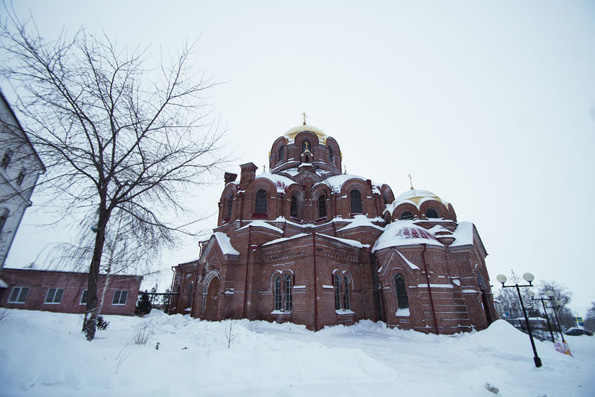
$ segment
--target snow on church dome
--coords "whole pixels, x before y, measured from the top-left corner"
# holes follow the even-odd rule
[[[301,124],[288,130],[284,135],[288,140],[289,143],[293,143],[297,134],[304,131],[308,131],[312,132],[317,135],[321,143],[325,144],[328,136],[325,132],[318,128],[314,126],[305,124]]]
[[[385,230],[376,242],[372,250],[374,252],[385,248],[405,245],[422,244],[422,243],[442,246],[442,245],[431,232],[422,227],[417,226],[410,221],[396,221],[386,226]]]

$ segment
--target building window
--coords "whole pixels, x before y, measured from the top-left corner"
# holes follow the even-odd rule
[[[400,219],[403,220],[409,220],[413,219],[413,217],[412,213],[408,211],[404,211],[401,215]]]
[[[285,300],[284,305],[285,311],[291,311],[292,309],[292,277],[289,273],[284,276]]]
[[[82,293],[81,296],[80,300],[79,305],[86,305],[87,303],[87,298],[88,292],[86,288]]]
[[[25,303],[29,290],[29,287],[13,287],[10,296],[8,300],[9,303]]]
[[[304,140],[302,143],[302,153],[306,152],[307,151],[311,151],[311,146],[309,141],[308,140]]]
[[[282,162],[284,160],[285,156],[285,146],[281,146],[279,149],[278,156],[278,162]]]
[[[192,282],[190,282],[188,286],[187,297],[187,308],[191,308],[192,307],[193,295],[193,287],[194,283]]]
[[[296,196],[294,194],[291,199],[290,212],[290,216],[296,218],[298,217],[298,200]]]
[[[0,211],[0,233],[2,232],[9,215],[9,213],[8,209],[4,208],[1,208]]]
[[[9,149],[5,151],[5,152],[0,163],[0,167],[4,169],[7,169],[10,163],[12,156],[13,151]]]
[[[232,215],[233,205],[233,195],[232,195],[227,199],[226,218],[224,219],[230,219]]]
[[[333,152],[332,146],[331,148],[329,145],[328,150],[329,162],[332,163],[334,163]]]
[[[351,204],[351,213],[363,213],[362,209],[361,194],[358,190],[354,189],[355,190],[351,190],[350,194]]]
[[[408,300],[406,287],[403,275],[397,274],[394,278],[395,287],[397,303],[397,309],[405,309],[409,308],[409,304]]]
[[[263,214],[267,212],[267,192],[262,189],[257,192],[256,196],[255,211],[256,213]]]
[[[341,310],[341,278],[339,274],[335,274],[334,279],[334,283],[335,303],[335,310]]]
[[[61,289],[53,288],[49,288],[44,303],[49,304],[59,304],[61,301],[64,291],[64,289],[60,288]]]
[[[22,183],[26,175],[26,170],[24,169],[22,169],[19,173],[16,180],[17,185],[20,186]]]
[[[282,308],[282,298],[281,283],[281,279],[279,275],[275,275],[273,282],[274,304],[274,310],[279,312]]]
[[[114,295],[112,303],[114,305],[125,305],[126,303],[128,292],[125,290],[118,290],[114,292]]]
[[[439,218],[438,214],[436,210],[432,208],[428,208],[426,211],[425,216],[426,214],[426,218]]]
[[[350,293],[351,283],[349,278],[346,274],[344,277],[344,283],[343,304],[343,309],[348,310],[350,310]]]
[[[324,195],[320,195],[318,198],[318,218],[326,218],[327,214],[326,207],[326,196]]]

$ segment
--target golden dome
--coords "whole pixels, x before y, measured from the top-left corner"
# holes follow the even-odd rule
[[[293,143],[298,133],[305,131],[309,131],[317,135],[321,143],[326,144],[327,134],[318,128],[311,125],[303,124],[292,128],[283,135],[288,139],[288,143]]]

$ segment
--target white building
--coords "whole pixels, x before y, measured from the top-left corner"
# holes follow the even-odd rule
[[[22,218],[27,207],[31,206],[30,198],[38,179],[39,175],[45,171],[45,167],[34,148],[1,90],[0,91],[0,270],[4,266],[6,258]],[[0,279],[0,288],[5,284]]]

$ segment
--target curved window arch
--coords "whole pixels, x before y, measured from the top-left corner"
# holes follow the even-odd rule
[[[433,208],[428,208],[425,213],[427,219],[428,218],[439,218],[437,211]]]
[[[290,215],[291,217],[298,218],[298,200],[296,195],[292,195],[290,207]]]
[[[413,219],[413,215],[412,213],[408,211],[405,211],[401,214],[400,219],[403,220],[409,220]]]
[[[279,311],[282,309],[282,298],[281,281],[281,277],[278,275],[276,275],[273,280],[273,284],[274,306],[274,310]]]
[[[353,189],[350,193],[351,209],[351,213],[362,213],[362,207],[361,194],[359,190]]]
[[[291,311],[292,309],[292,277],[289,273],[284,276],[284,290],[285,288],[284,295],[284,307],[285,311]]]
[[[285,145],[284,147],[283,145],[279,147],[278,156],[278,161],[276,162],[280,162],[284,161],[285,157]]]
[[[259,189],[256,195],[255,212],[261,214],[267,213],[267,192],[263,189]]]
[[[327,214],[326,203],[326,195],[323,194],[318,197],[318,218],[326,218]]]
[[[404,278],[402,274],[397,274],[394,278],[395,290],[397,302],[397,309],[404,309],[409,308],[409,304],[406,287]]]

